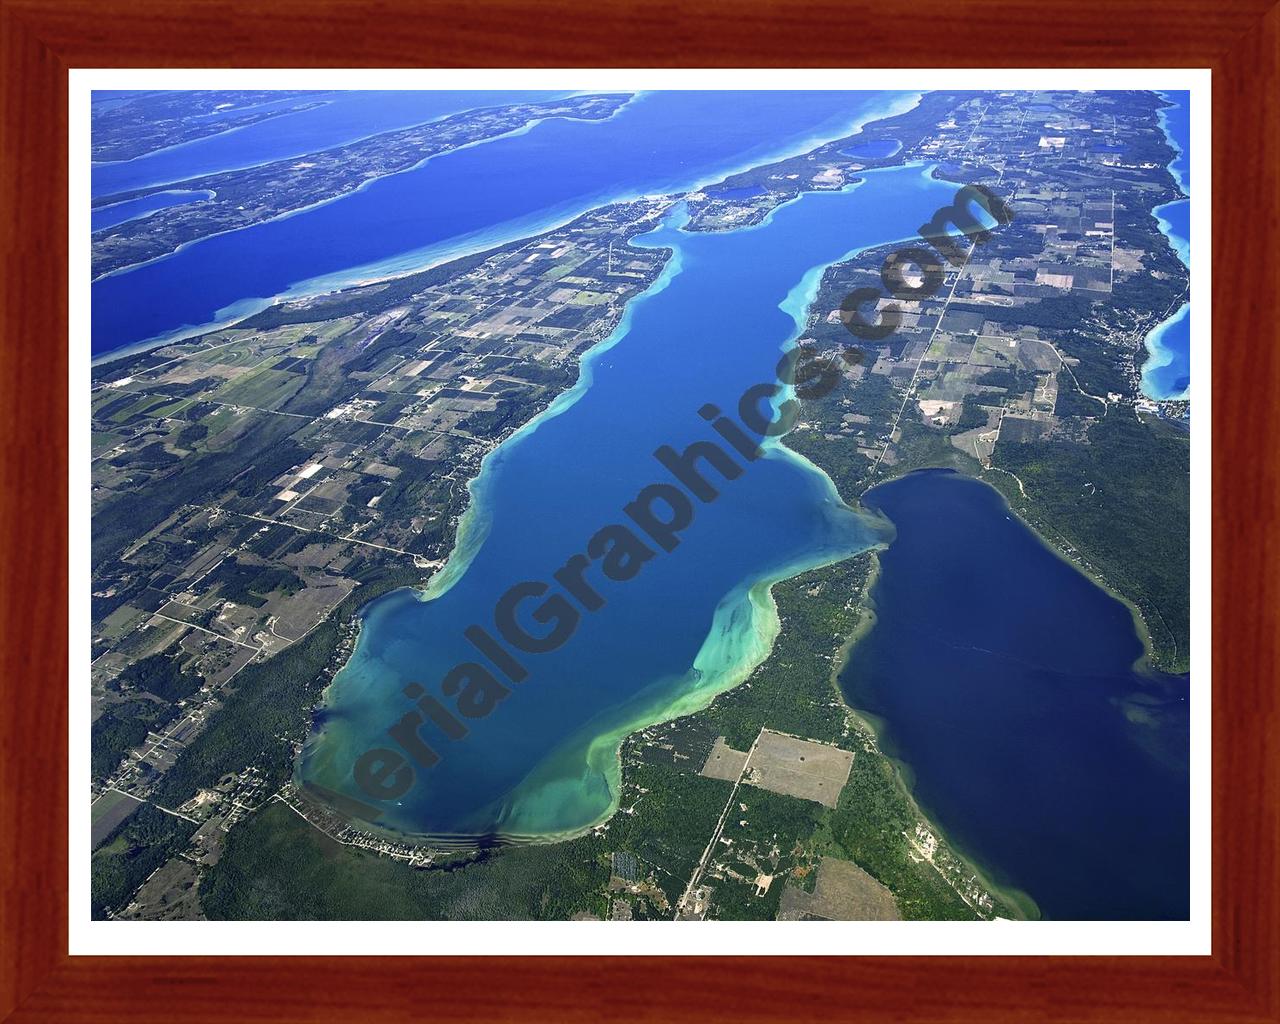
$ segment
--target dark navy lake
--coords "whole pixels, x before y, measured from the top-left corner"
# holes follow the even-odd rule
[[[169,190],[154,193],[134,199],[95,208],[92,212],[91,226],[94,231],[126,222],[172,206],[182,205],[214,197],[213,193],[207,190]]]
[[[873,591],[877,621],[853,650],[841,681],[850,703],[876,719],[884,749],[909,767],[917,800],[934,821],[995,880],[1030,893],[1047,919],[1186,919],[1189,907],[1188,679],[1133,671],[1142,650],[1129,610],[1052,552],[1014,516],[996,490],[947,471],[928,471],[907,476],[869,491],[864,503],[888,516],[898,535],[880,556],[881,572]]]
[[[329,290],[358,280],[404,272],[544,230],[601,204],[638,195],[681,191],[842,135],[872,116],[908,105],[917,94],[824,92],[803,93],[663,92],[642,94],[608,121],[548,120],[523,133],[439,156],[414,170],[379,179],[353,194],[287,217],[197,242],[168,258],[97,280],[92,291],[92,347],[95,357],[160,336],[245,315],[285,292]],[[753,116],[740,116],[746,103]]]
[[[861,141],[857,141],[841,150],[842,153],[855,158],[866,159],[883,159],[893,156],[901,150],[901,144],[899,140],[886,138]]]

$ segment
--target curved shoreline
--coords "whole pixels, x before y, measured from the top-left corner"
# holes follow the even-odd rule
[[[1152,375],[1173,365],[1178,361],[1179,355],[1171,348],[1164,347],[1163,339],[1166,334],[1176,329],[1183,320],[1190,316],[1190,301],[1181,304],[1171,315],[1154,326],[1143,339],[1148,354],[1141,371],[1142,390],[1147,397],[1155,401],[1184,401],[1190,398],[1190,383],[1179,392],[1159,393],[1161,389],[1152,381]]]
[[[631,320],[638,305],[665,289],[681,271],[683,266],[679,250],[673,250],[662,271],[651,286],[628,302],[618,323],[610,334],[585,351],[579,358],[579,373],[573,385],[553,398],[546,408],[518,428],[485,455],[475,476],[467,481],[468,503],[458,522],[454,544],[444,565],[420,592],[420,600],[426,601],[445,594],[466,571],[487,534],[490,525],[483,508],[493,467],[504,459],[542,424],[564,413],[580,400],[592,385],[595,362],[629,334]]]
[[[273,116],[242,124],[238,124],[210,133],[163,146],[124,158],[113,160],[90,159],[90,168],[117,166],[165,154],[266,124],[270,121],[304,112],[331,104],[332,100],[319,98],[332,94],[333,90],[319,92],[313,100],[304,100],[302,96],[269,101],[238,108],[226,113],[244,113],[286,103],[300,104],[296,109],[283,109]],[[140,189],[158,187],[177,183],[173,181],[162,181],[136,187]],[[91,198],[110,198],[117,193],[108,193]],[[208,119],[212,114],[197,115],[197,119]],[[235,170],[248,168],[230,168]]]
[[[1026,517],[1023,510],[1014,505],[1011,496],[984,475],[989,472],[998,472],[1018,480],[1017,476],[1006,470],[994,466],[982,471],[983,475],[961,474],[992,488],[1000,495],[1008,509],[1029,532],[1048,550],[1128,609],[1134,625],[1135,633],[1142,646],[1142,651],[1130,667],[1135,673],[1146,676],[1155,670],[1172,674],[1185,674],[1187,670],[1177,665],[1164,670],[1155,663],[1155,649],[1150,626],[1144,613],[1139,606],[1099,571],[1081,565],[1064,550],[1062,546],[1044,534],[1040,528]],[[891,477],[881,482],[886,483],[899,477]],[[1070,546],[1065,538],[1061,538],[1063,545]]]

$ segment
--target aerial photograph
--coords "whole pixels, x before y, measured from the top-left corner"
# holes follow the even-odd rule
[[[92,91],[83,247],[90,369],[88,479],[89,578],[71,581],[92,616],[71,697],[88,711],[79,749],[90,792],[70,787],[88,821],[93,921],[1189,921],[1192,902],[1192,766],[1191,629],[1190,93],[1183,91],[918,89],[904,71],[901,91],[212,89]]]

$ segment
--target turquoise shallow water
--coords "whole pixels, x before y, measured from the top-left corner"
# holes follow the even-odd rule
[[[1157,399],[1175,399],[1189,397],[1191,356],[1190,312],[1192,304],[1188,301],[1152,330],[1145,340],[1150,356],[1142,369],[1142,389],[1148,396]],[[1177,152],[1168,168],[1184,194],[1190,197],[1190,154],[1189,94],[1185,92],[1166,92],[1161,95],[1174,105],[1161,110],[1160,122],[1168,140]],[[1190,267],[1190,213],[1191,201],[1188,197],[1158,206],[1151,210],[1161,231],[1168,239],[1184,266]]]
[[[685,232],[674,219],[635,244],[675,250],[662,279],[632,306],[616,334],[586,357],[580,384],[530,427],[492,453],[472,487],[472,510],[461,531],[458,554],[429,594],[399,590],[366,608],[358,649],[334,681],[300,761],[301,780],[374,805],[365,820],[409,834],[548,836],[584,829],[612,812],[617,788],[616,746],[629,731],[703,705],[717,692],[736,683],[766,654],[777,624],[763,584],[881,543],[891,534],[884,519],[845,507],[824,474],[778,445],[752,463],[739,456],[740,475],[729,481],[706,469],[718,497],[691,500],[692,516],[670,552],[648,539],[652,554],[627,581],[605,579],[595,562],[586,572],[603,605],[589,612],[574,598],[542,607],[562,586],[522,604],[517,617],[530,634],[545,635],[560,618],[578,620],[568,640],[551,652],[519,654],[526,676],[484,717],[467,720],[468,735],[454,740],[428,721],[419,734],[441,759],[429,768],[418,767],[411,789],[392,799],[374,802],[351,774],[358,757],[372,747],[397,748],[385,730],[415,706],[403,690],[415,683],[453,708],[440,686],[451,666],[481,659],[463,633],[473,623],[496,635],[494,605],[513,583],[546,580],[605,525],[629,523],[622,508],[651,482],[673,480],[652,452],[718,437],[698,413],[708,403],[732,412],[750,385],[774,380],[779,356],[795,336],[822,268],[859,248],[908,237],[955,193],[915,165],[868,174],[862,184],[837,192],[804,194],[757,227],[715,234]]]

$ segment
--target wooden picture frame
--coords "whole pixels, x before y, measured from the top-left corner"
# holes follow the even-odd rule
[[[1280,414],[1274,234],[1280,189],[1280,7],[1263,2],[1184,0],[1158,5],[1090,0],[1061,5],[925,1],[909,7],[753,0],[729,7],[515,0],[473,5],[278,0],[268,5],[147,0],[0,0],[0,43],[5,83],[0,154],[4,342],[0,350],[0,408],[5,442],[0,474],[0,637],[0,1019],[16,1021],[395,1020],[1005,1020],[1280,1021],[1278,843],[1280,822],[1277,700],[1280,454],[1270,422]],[[80,67],[943,67],[953,64],[981,66],[1208,67],[1213,73],[1214,450],[1213,677],[1213,952],[1205,957],[1005,958],[715,958],[69,957],[67,832],[67,160],[68,69]]]

